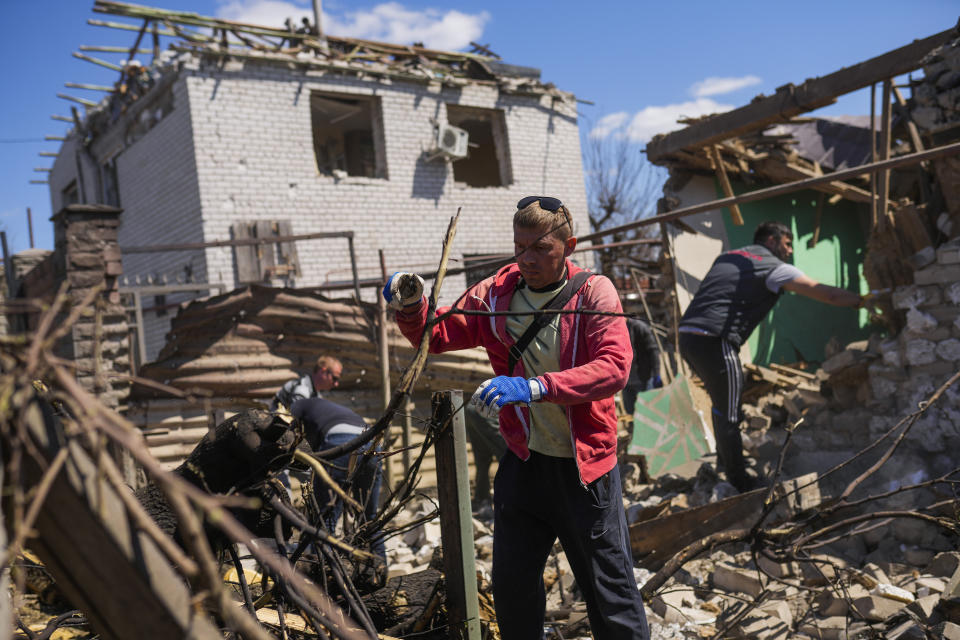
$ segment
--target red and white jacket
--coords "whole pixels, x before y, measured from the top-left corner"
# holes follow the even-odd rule
[[[621,316],[563,313],[559,320],[560,371],[546,373],[537,377],[547,389],[543,400],[565,407],[581,482],[589,484],[616,466],[617,420],[613,395],[625,386],[632,364],[632,350],[625,321]],[[507,371],[510,346],[516,341],[506,331],[506,315],[488,316],[453,313],[432,327],[429,346],[431,354],[481,346],[485,347],[495,375],[525,376],[522,359],[513,372]],[[457,304],[460,309],[507,312],[521,275],[515,262],[470,288]],[[573,295],[564,308],[622,312],[619,297],[612,283],[604,276],[594,275]],[[504,406],[499,415],[500,431],[511,451],[524,460],[529,458],[529,408],[521,404]],[[426,321],[428,306],[423,298],[419,304],[397,312],[396,317],[400,330],[415,347],[419,344]],[[567,260],[568,277],[582,270]],[[437,309],[437,316],[444,314],[450,307]]]

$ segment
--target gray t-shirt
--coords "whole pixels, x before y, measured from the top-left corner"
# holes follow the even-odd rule
[[[765,280],[766,287],[773,293],[779,293],[783,284],[790,282],[804,275],[804,273],[796,267],[790,264],[784,263],[774,268]]]

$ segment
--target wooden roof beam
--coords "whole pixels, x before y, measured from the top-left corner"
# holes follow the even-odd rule
[[[836,97],[911,71],[919,67],[924,56],[932,50],[957,36],[957,27],[947,30],[822,77],[809,79],[799,86],[788,84],[779,88],[773,96],[761,97],[738,109],[706,118],[678,131],[654,137],[645,148],[649,159],[655,162],[681,149],[701,148],[795,116],[832,103]]]
[[[808,178],[822,176],[822,173],[791,162],[782,162],[772,158],[765,158],[754,163],[754,167],[758,174],[768,179],[782,184],[789,183]],[[842,181],[837,180],[814,185],[810,188],[832,195],[839,195],[849,200],[870,203],[871,195],[869,191]]]

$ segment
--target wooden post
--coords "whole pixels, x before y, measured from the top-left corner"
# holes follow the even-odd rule
[[[387,324],[388,318],[386,303],[382,295],[377,295],[377,300],[379,323],[379,355],[381,370],[381,376],[383,407],[386,408],[391,399],[391,384],[389,368],[389,354]],[[379,249],[379,258],[382,278],[386,282],[386,269],[383,249]]]
[[[11,256],[8,250],[7,240],[5,231],[0,231],[0,245],[2,245],[2,255],[4,263],[5,280],[7,287],[7,292],[5,298],[9,300],[15,298],[14,281],[14,271]]]
[[[463,401],[462,390],[435,392],[432,397],[433,425],[440,433],[435,443],[437,480],[449,626],[449,637],[453,640],[479,640],[480,634],[476,571],[474,558],[473,535],[464,416],[462,411]]]
[[[142,368],[147,362],[147,356],[145,340],[145,331],[141,295],[139,291],[134,291],[135,320],[137,329],[137,339],[139,360],[137,363],[137,369]]]
[[[733,197],[734,195],[722,158],[718,144],[710,146],[710,156],[713,160],[715,171],[720,182],[725,197]],[[728,207],[733,223],[738,226],[742,226],[744,222],[738,205],[734,203]]]
[[[381,395],[383,408],[386,409],[391,399],[391,384],[389,366],[389,356],[387,324],[388,318],[386,303],[382,295],[377,295],[378,335],[378,350],[381,379]],[[386,456],[386,473],[388,486],[393,487],[395,461],[392,456]],[[381,271],[385,273],[384,251],[380,248],[379,253]],[[389,427],[384,437],[385,442],[391,442]]]
[[[349,232],[347,236],[348,244],[348,249],[350,257],[354,292],[355,298],[358,303],[361,302],[361,297],[360,293],[357,263],[353,239],[353,233]]]
[[[892,79],[888,78],[884,82],[882,96],[881,135],[881,143],[880,148],[881,160],[886,160],[890,158],[891,134],[891,109]],[[889,187],[890,169],[885,169],[880,172],[879,191],[879,208],[877,214],[878,229],[883,231],[888,220],[889,196]]]

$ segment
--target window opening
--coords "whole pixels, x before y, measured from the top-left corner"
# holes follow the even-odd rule
[[[467,157],[453,162],[454,180],[472,187],[506,186],[512,182],[504,114],[501,109],[487,109],[447,104],[447,120],[450,124],[466,130],[469,135],[469,152]]]
[[[385,163],[379,125],[379,102],[377,98],[362,96],[345,96],[314,92],[311,95],[311,115],[316,161],[319,173],[336,176],[340,174],[373,178],[386,178]]]

